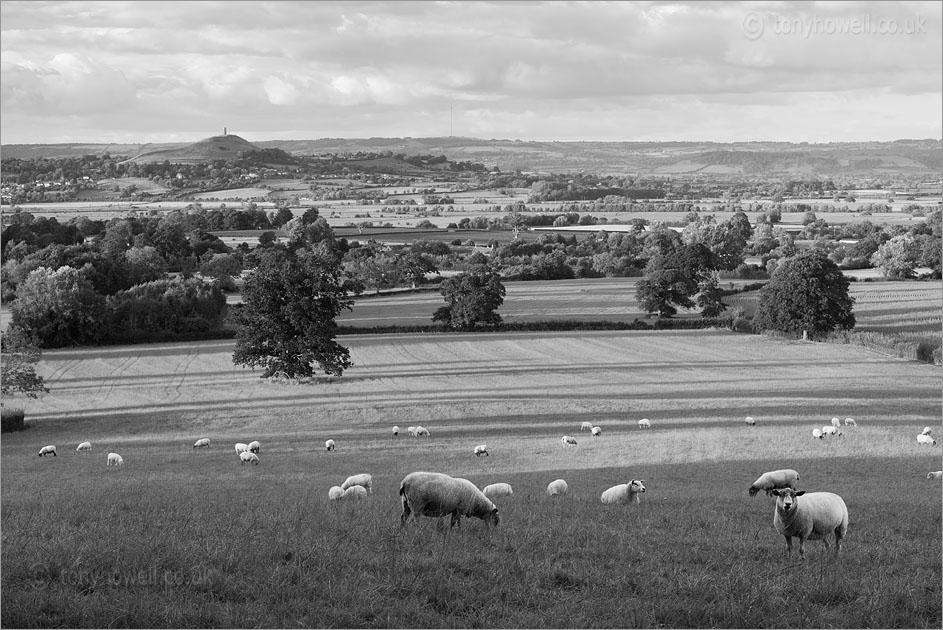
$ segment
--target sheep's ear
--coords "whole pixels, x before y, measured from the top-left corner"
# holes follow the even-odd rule
[[[780,496],[780,492],[776,489],[772,489],[769,491],[771,495],[778,496]]]
[[[799,491],[795,492],[795,496],[801,496],[806,493],[805,492],[803,489],[803,491]]]

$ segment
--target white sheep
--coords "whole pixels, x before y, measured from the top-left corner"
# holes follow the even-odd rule
[[[210,440],[207,438],[201,438],[194,443],[193,448],[209,448],[210,444]]]
[[[367,489],[362,486],[355,485],[345,489],[342,499],[346,501],[353,500],[361,500],[367,498],[368,494]]]
[[[331,451],[335,450],[336,446],[335,442],[333,439],[329,439],[325,441],[325,447],[327,451]]]
[[[597,437],[601,435],[602,431],[601,427],[597,426],[593,426],[595,427],[592,427],[591,432],[594,437]]]
[[[927,477],[928,480],[939,480],[943,479],[943,470],[940,471],[928,472]]]
[[[783,488],[787,488],[796,489],[796,483],[800,478],[799,473],[792,469],[781,469],[763,473],[749,488],[749,494],[752,498],[761,490],[765,490],[768,497],[774,493],[773,490]]]
[[[835,555],[839,554],[841,547],[841,540],[846,536],[849,520],[847,506],[841,497],[831,492],[816,492],[808,493],[790,488],[772,490],[777,499],[774,511],[774,525],[778,532],[786,538],[787,557],[791,556],[792,548],[792,537],[798,537],[800,559],[804,559],[804,540],[823,540],[828,551],[829,546],[827,535],[834,533],[836,546]]]
[[[927,426],[923,428],[922,434],[925,435],[929,435],[933,432],[932,431],[931,427]]]
[[[259,464],[259,457],[255,454],[249,451],[244,451],[239,454],[241,464],[250,463]]]
[[[824,436],[835,435],[839,436],[843,436],[842,431],[838,428],[834,426],[830,425],[824,425],[821,430]]]
[[[412,437],[416,437],[416,427],[414,426],[408,426],[407,431],[408,435]]]
[[[48,445],[41,448],[38,454],[39,457],[45,457],[50,454],[57,457],[56,449],[56,445]]]
[[[258,454],[260,451],[260,443],[257,441],[253,441],[248,444],[248,449],[250,452]]]
[[[392,428],[392,434],[394,437],[398,436],[400,429],[398,426],[394,425]]]
[[[747,416],[744,421],[747,425],[754,426],[756,423],[755,418]]]
[[[937,444],[936,440],[928,435],[924,434],[919,434],[916,438],[918,444],[923,444],[935,446]]]
[[[816,428],[812,430],[812,437],[815,438],[819,439],[823,439],[824,435],[821,430],[822,429]]]
[[[91,451],[92,447],[91,443],[87,441],[81,443],[77,446],[76,451]]]
[[[341,487],[337,486],[332,486],[328,492],[328,498],[333,501],[337,500],[342,499],[344,495],[344,491]]]
[[[490,456],[487,445],[482,444],[475,447],[474,452],[475,456],[478,457],[482,455]]]
[[[342,490],[346,490],[354,486],[362,486],[367,492],[372,492],[372,475],[364,473],[350,476],[346,479],[341,486]]]
[[[839,427],[841,426],[841,422],[839,418],[834,416],[831,420],[831,426],[835,427]]]
[[[425,428],[421,426],[417,426],[415,432],[416,437],[429,437],[430,435],[429,431]]]
[[[601,503],[606,504],[624,503],[635,504],[640,504],[640,499],[639,494],[646,491],[642,480],[637,480],[633,479],[629,483],[616,485],[605,490],[601,495]]]
[[[638,424],[639,428],[651,428],[651,424],[649,420],[650,419],[644,418],[640,420],[639,419]]]
[[[244,452],[248,452],[249,448],[247,444],[243,443],[236,443],[235,446],[235,451],[238,455]]]
[[[583,421],[580,426],[580,431],[588,430],[592,430],[593,426],[591,422],[587,421]]]
[[[119,454],[111,452],[107,456],[106,466],[123,466],[123,458]]]
[[[504,483],[496,483],[486,486],[482,491],[484,495],[493,501],[499,498],[509,497],[513,495],[513,490],[510,484]]]
[[[548,484],[547,495],[552,497],[555,496],[565,496],[568,492],[568,485],[566,481],[562,479],[557,479]]]
[[[577,446],[578,444],[576,439],[572,436],[564,435],[561,440],[562,446],[564,447]]]
[[[498,525],[500,520],[498,509],[492,501],[487,497],[472,483],[466,479],[454,477],[439,473],[423,472],[414,472],[409,474],[402,480],[399,493],[402,498],[403,508],[401,522],[405,525],[410,514],[414,512],[416,520],[421,515],[432,517],[440,517],[451,515],[451,526],[460,525],[461,516],[480,518],[487,524]]]
[[[845,418],[844,423],[845,426],[857,426],[857,424],[854,418]]]

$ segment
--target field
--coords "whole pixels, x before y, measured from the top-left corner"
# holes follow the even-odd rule
[[[717,331],[366,335],[343,337],[355,364],[343,377],[274,384],[231,364],[231,341],[46,351],[39,367],[53,392],[25,406],[31,429],[5,436],[0,447],[3,626],[206,627],[941,627],[941,491],[925,474],[940,467],[940,447],[919,447],[913,438],[927,424],[940,432],[940,368],[892,359],[857,347],[796,342]],[[827,557],[821,543],[808,543],[806,561],[783,559],[784,543],[772,527],[772,500],[746,492],[759,473],[782,466],[799,469],[801,489],[837,491],[850,507],[849,536],[838,560]],[[436,470],[468,478],[480,486],[500,480],[513,484],[515,495],[498,503],[503,521],[495,530],[472,518],[453,531],[430,519],[399,526],[398,481],[412,470]],[[331,504],[326,490],[360,471],[374,474],[374,494],[361,504]],[[603,489],[635,477],[648,488],[639,506],[602,506],[597,499]],[[811,440],[810,432],[834,416],[857,418],[858,426],[829,441]],[[261,440],[260,466],[240,465],[231,444]],[[560,476],[570,482],[570,495],[553,501],[543,494],[548,482]],[[392,437],[392,425],[425,425],[431,438]],[[598,439],[578,431],[584,419],[604,428]],[[60,448],[57,458],[36,458],[37,449],[53,442]],[[104,466],[109,450],[123,454],[122,468]],[[193,441],[206,435],[214,442],[209,450],[192,450]],[[578,437],[578,448],[560,448],[563,433]],[[472,449],[487,442],[492,456],[475,458]],[[83,439],[92,441],[93,453],[74,452]],[[323,450],[326,438],[337,440],[336,452]],[[650,418],[652,430],[637,429],[641,417]]]

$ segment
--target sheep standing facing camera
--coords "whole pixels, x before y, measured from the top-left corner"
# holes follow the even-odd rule
[[[836,546],[835,555],[839,554],[841,547],[841,540],[846,536],[849,520],[847,507],[841,497],[836,494],[828,492],[819,492],[807,493],[789,488],[784,488],[771,491],[777,498],[774,514],[774,525],[778,532],[786,538],[787,558],[792,554],[792,537],[798,537],[800,559],[804,559],[804,540],[823,540],[827,551],[829,547],[828,534],[834,534]]]

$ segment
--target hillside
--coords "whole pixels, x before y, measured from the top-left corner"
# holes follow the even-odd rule
[[[168,161],[172,163],[195,163],[206,162],[219,159],[228,159],[237,157],[240,152],[258,150],[259,147],[236,135],[223,135],[207,138],[191,144],[166,146],[160,145],[145,145],[141,151],[128,161],[139,163]],[[159,147],[150,150],[149,147]]]

